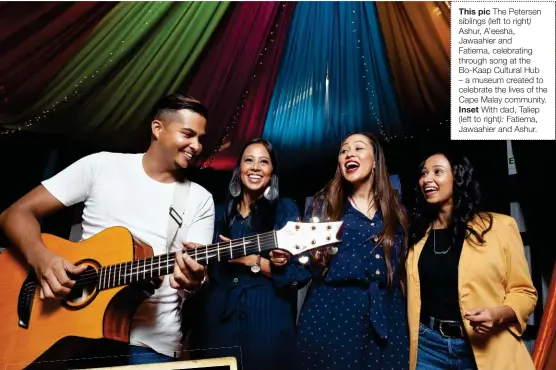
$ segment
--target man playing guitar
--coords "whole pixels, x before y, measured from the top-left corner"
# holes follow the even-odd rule
[[[40,219],[54,212],[77,203],[84,202],[83,221],[83,239],[89,238],[109,227],[122,226],[130,230],[134,236],[151,246],[155,255],[166,253],[168,214],[177,182],[184,180],[184,172],[202,149],[201,138],[205,133],[207,110],[201,103],[191,98],[178,95],[170,95],[161,99],[154,108],[151,125],[152,142],[145,153],[131,154],[101,152],[84,157],[29,192],[0,215],[0,226],[15,247],[19,249],[37,274],[41,299],[60,299],[68,294],[75,283],[67,275],[83,273],[85,265],[77,267],[67,260],[49,250],[41,240]],[[170,248],[177,253],[173,274],[165,277],[161,286],[138,307],[131,324],[130,343],[119,355],[124,364],[170,361],[180,356],[182,339],[181,326],[181,307],[185,292],[197,289],[205,280],[205,268],[180,250],[211,243],[214,224],[214,203],[211,194],[198,184],[191,182],[182,225]],[[96,345],[100,356],[106,349]]]

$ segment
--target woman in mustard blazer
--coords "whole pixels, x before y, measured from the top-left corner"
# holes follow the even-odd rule
[[[436,154],[428,157],[421,167],[421,176],[419,182],[417,211],[410,229],[411,242],[406,263],[407,273],[408,316],[410,335],[410,370],[456,369],[501,370],[534,370],[533,362],[521,338],[529,316],[536,305],[537,293],[532,283],[527,262],[524,256],[522,240],[515,220],[509,216],[479,211],[480,192],[478,183],[473,176],[473,168],[465,157],[454,160],[443,154]]]

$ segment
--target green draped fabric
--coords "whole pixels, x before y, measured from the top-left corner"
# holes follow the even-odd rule
[[[10,128],[16,128],[23,124],[24,128],[31,131],[55,131],[71,132],[75,134],[113,137],[134,132],[145,122],[155,102],[161,97],[176,90],[189,72],[213,33],[229,6],[229,2],[121,2],[102,20],[81,49],[47,86],[41,99],[30,110],[30,114],[21,121],[13,122]]]

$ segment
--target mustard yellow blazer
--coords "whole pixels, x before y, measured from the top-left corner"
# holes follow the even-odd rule
[[[532,359],[520,337],[526,328],[528,316],[533,312],[537,299],[537,292],[532,283],[528,266],[524,253],[522,240],[515,220],[509,216],[493,213],[493,224],[491,229],[484,237],[486,245],[478,246],[466,240],[461,253],[458,270],[458,290],[460,310],[466,331],[471,345],[478,370],[534,370]],[[430,228],[426,234],[409,252],[406,263],[407,273],[408,317],[410,345],[410,370],[415,370],[417,361],[420,314],[421,301],[418,268],[419,257],[429,234]],[[463,312],[475,308],[500,306],[506,305],[512,308],[516,314],[518,322],[496,332],[483,336],[474,332],[468,321],[463,319]],[[481,232],[487,226],[477,217],[470,223],[476,231]]]

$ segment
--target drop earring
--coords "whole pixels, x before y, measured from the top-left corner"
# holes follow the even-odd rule
[[[265,190],[263,194],[264,197],[271,202],[277,199],[279,195],[278,184],[278,178],[276,174],[273,174],[270,181],[269,185]]]
[[[239,196],[241,192],[241,188],[240,184],[236,181],[234,181],[234,182],[230,184],[229,189],[230,193],[234,198]]]
[[[276,199],[277,197],[277,191],[275,190],[273,186],[268,186],[265,190],[263,194],[263,195],[267,200],[272,201]]]

